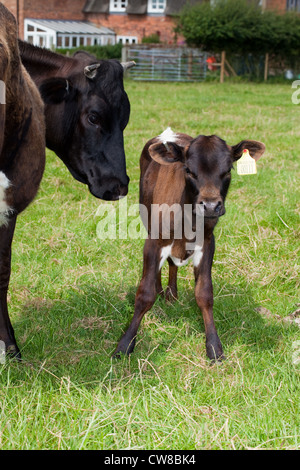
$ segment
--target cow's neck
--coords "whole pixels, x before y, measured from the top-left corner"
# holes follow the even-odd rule
[[[53,76],[59,75],[64,76],[65,72],[73,62],[73,58],[66,57],[52,52],[46,49],[40,48],[19,40],[19,48],[22,62],[25,67],[35,82],[37,86],[44,80]]]

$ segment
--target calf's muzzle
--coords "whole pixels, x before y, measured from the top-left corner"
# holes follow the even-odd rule
[[[203,213],[204,217],[211,218],[219,217],[225,214],[225,208],[222,200],[221,199],[217,199],[215,200],[201,200],[199,204],[200,204],[203,210]]]

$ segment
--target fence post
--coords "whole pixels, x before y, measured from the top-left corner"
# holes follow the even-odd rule
[[[264,81],[267,81],[268,75],[269,58],[269,53],[266,53],[265,58],[264,76]]]
[[[226,52],[224,51],[222,51],[221,56],[221,64],[220,79],[220,83],[223,83],[224,81],[225,64],[226,56]]]
[[[192,71],[193,59],[193,55],[191,51],[189,51],[188,56],[188,79],[191,80],[192,78]]]
[[[129,53],[130,48],[129,47],[128,45],[123,45],[122,48],[122,62],[124,63],[128,61]]]

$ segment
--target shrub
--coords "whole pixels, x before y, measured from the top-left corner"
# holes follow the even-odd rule
[[[155,44],[160,43],[160,38],[158,34],[155,33],[150,35],[142,38],[142,43],[149,44]]]
[[[85,51],[93,55],[98,59],[120,59],[122,54],[122,44],[118,43],[120,44],[101,46],[97,45],[91,46],[83,46],[76,48],[68,49],[64,49],[60,48],[55,51],[59,53],[65,55],[68,54],[73,55],[75,52],[80,50]]]

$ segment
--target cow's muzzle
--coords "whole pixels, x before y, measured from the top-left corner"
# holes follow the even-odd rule
[[[103,184],[89,184],[89,189],[92,195],[103,200],[110,201],[114,201],[124,198],[128,193],[128,189],[129,179],[130,178],[126,177],[126,182],[122,182],[115,178],[107,181]]]

